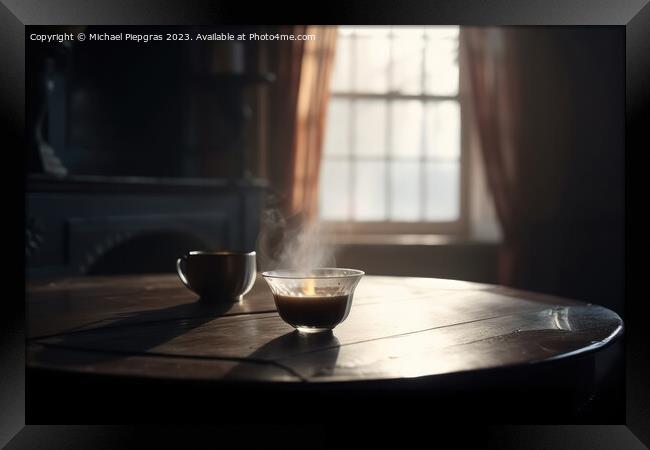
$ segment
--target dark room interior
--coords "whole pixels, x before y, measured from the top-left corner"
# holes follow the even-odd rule
[[[80,386],[59,420],[111,420],[104,409],[90,406],[85,396],[96,395],[107,403],[115,391],[138,393],[145,399],[126,416],[155,412],[150,403],[161,389],[177,392],[169,397],[186,407],[181,392],[218,397],[226,389],[254,390],[270,399],[365,399],[368,411],[398,391],[407,399],[423,395],[450,407],[452,416],[502,396],[504,403],[493,419],[516,423],[623,423],[625,419],[625,373],[623,337],[625,279],[625,31],[622,27],[316,26],[168,27],[90,26],[58,27],[32,26],[26,29],[27,118],[26,213],[26,256],[28,415],[47,423],[63,394],[52,386]],[[273,282],[284,282],[283,270],[318,270],[323,267],[363,271],[354,299],[330,333],[298,338]],[[250,292],[230,294],[227,301],[209,302],[195,279],[181,280],[176,271],[195,270],[209,282],[233,275],[239,266],[202,266],[191,252],[255,255]],[[66,35],[76,38],[49,41],[28,36]],[[536,407],[511,409],[526,395]],[[312,39],[268,39],[263,36],[316,36]],[[251,337],[251,344],[235,339],[239,332]]]

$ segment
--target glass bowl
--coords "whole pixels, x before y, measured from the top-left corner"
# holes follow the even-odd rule
[[[303,333],[316,333],[331,330],[346,319],[351,307],[354,291],[365,272],[359,270],[338,268],[319,268],[305,271],[291,269],[268,271],[262,273],[273,294],[277,310],[281,318],[287,323]]]

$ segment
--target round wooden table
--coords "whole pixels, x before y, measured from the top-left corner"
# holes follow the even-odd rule
[[[621,335],[623,324],[618,314],[600,306],[497,286],[441,279],[365,276],[357,287],[349,317],[330,334],[301,336],[279,318],[269,289],[261,278],[241,303],[204,304],[173,275],[90,277],[33,282],[27,284],[27,366],[39,393],[52,395],[52,380],[85,380],[95,377],[116,380],[162,381],[200,386],[265,386],[272,389],[295,385],[300,387],[365,386],[397,387],[415,390],[433,386],[458,386],[500,369],[497,379],[518,384],[517,377],[531,379],[531,373],[549,379],[543,368],[553,361],[583,360]],[[507,374],[518,373],[516,368],[526,368],[527,374],[510,379]]]

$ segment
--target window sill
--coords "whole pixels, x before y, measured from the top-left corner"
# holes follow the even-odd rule
[[[403,234],[399,235],[359,234],[357,235],[327,235],[335,253],[337,267],[349,267],[363,270],[369,275],[447,278],[487,283],[497,283],[497,262],[499,242],[483,240],[465,235],[421,235]]]
[[[440,246],[480,246],[484,245],[493,246],[498,245],[500,242],[496,240],[489,240],[473,238],[463,235],[435,234],[330,234],[325,236],[325,241],[329,244],[336,246]]]

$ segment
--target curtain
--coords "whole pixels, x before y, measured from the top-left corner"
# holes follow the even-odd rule
[[[460,74],[468,79],[467,111],[474,118],[465,122],[472,130],[470,142],[475,142],[484,163],[484,171],[503,233],[504,241],[500,250],[500,283],[516,287],[608,305],[620,312],[624,296],[625,131],[624,126],[624,34],[614,30],[528,27],[486,28],[460,28],[464,67]]]
[[[316,40],[298,40],[273,43],[269,46],[270,62],[277,76],[277,80],[271,88],[269,115],[269,149],[267,157],[267,174],[278,195],[278,208],[285,217],[299,217],[299,221],[311,221],[316,217],[319,173],[329,95],[329,87],[333,64],[336,40],[336,28],[325,26],[296,26],[282,29],[279,33],[316,36]]]
[[[504,28],[462,27],[460,33],[460,63],[464,70],[460,75],[465,77],[468,88],[466,102],[472,112],[468,131],[475,134],[483,160],[487,182],[493,198],[496,212],[502,228],[503,242],[499,255],[499,282],[508,285],[516,285],[518,248],[520,226],[518,222],[520,203],[518,186],[517,159],[518,137],[517,132],[519,128],[518,120],[521,114],[517,68],[512,30]]]
[[[265,52],[267,68],[276,75],[276,81],[269,86],[267,107],[268,117],[264,122],[267,129],[267,146],[263,166],[271,187],[271,194],[266,197],[266,206],[262,214],[260,233],[258,239],[258,264],[266,270],[274,269],[283,259],[283,254],[289,243],[316,225],[319,174],[329,95],[329,88],[333,65],[336,40],[336,28],[324,26],[292,26],[273,29],[273,33],[300,35],[316,35],[316,40],[275,41],[267,44]]]

